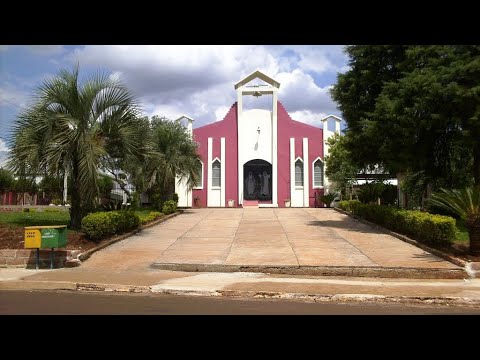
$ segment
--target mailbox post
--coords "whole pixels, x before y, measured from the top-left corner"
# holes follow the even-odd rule
[[[67,240],[67,225],[61,225],[59,226],[33,226],[25,227],[25,248],[36,248],[36,268],[38,271],[39,265],[39,249],[51,248],[50,258],[51,264],[50,268],[53,269],[54,257],[54,248],[65,247]]]

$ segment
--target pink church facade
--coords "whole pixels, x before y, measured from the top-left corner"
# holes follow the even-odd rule
[[[200,171],[202,181],[192,190],[187,190],[183,183],[176,184],[176,191],[179,196],[179,206],[190,207],[238,207],[247,206],[270,207],[324,207],[317,197],[328,191],[328,180],[325,176],[324,158],[328,150],[324,143],[324,129],[293,120],[277,97],[277,93],[280,83],[257,71],[236,84],[237,100],[230,108],[223,120],[193,129],[189,125],[194,141],[198,143],[198,150],[202,163]],[[242,98],[247,95],[260,96],[265,94],[272,95],[271,111],[258,109],[243,110]],[[247,85],[254,79],[261,79],[266,85]],[[319,124],[328,121],[331,116],[319,120]],[[337,130],[339,130],[340,119],[335,117]]]

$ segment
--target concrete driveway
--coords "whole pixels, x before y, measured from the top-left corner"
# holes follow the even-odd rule
[[[309,266],[392,267],[458,269],[457,266],[412,245],[374,229],[332,209],[306,208],[260,208],[246,208],[242,209],[193,209],[167,222],[145,231],[166,247],[157,256],[154,264],[208,264],[231,265]]]

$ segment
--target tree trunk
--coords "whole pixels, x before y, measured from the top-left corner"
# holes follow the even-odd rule
[[[473,169],[474,181],[476,186],[480,186],[480,142],[476,141],[473,147]]]
[[[74,229],[80,229],[81,227],[82,214],[81,213],[81,202],[80,185],[80,181],[78,171],[78,167],[75,163],[72,170],[72,179],[73,185],[71,191],[71,196],[70,219],[70,227]]]
[[[469,246],[471,255],[480,256],[480,218],[478,218],[474,221],[470,222],[467,221],[467,227],[470,239],[470,246]]]

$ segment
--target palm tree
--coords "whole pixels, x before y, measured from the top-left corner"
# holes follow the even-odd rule
[[[179,122],[153,116],[151,123],[152,132],[151,143],[152,148],[147,157],[143,173],[147,180],[146,188],[150,189],[154,187],[156,191],[160,191],[162,196],[172,191],[176,178],[183,179],[187,179],[187,187],[192,188],[199,182],[198,175],[198,167],[201,166],[199,155],[197,153],[197,145],[191,138],[185,127]]]
[[[472,188],[466,188],[459,190],[452,190],[440,189],[440,193],[433,194],[429,202],[433,205],[446,209],[458,215],[464,221],[468,231],[470,240],[470,253],[474,255],[480,255],[480,185]]]
[[[144,151],[137,124],[138,106],[132,94],[115,78],[106,74],[96,74],[80,84],[78,65],[70,72],[64,69],[56,76],[45,80],[37,91],[34,105],[19,115],[14,130],[14,144],[8,166],[15,171],[25,166],[30,173],[67,173],[72,178],[70,224],[71,228],[79,228],[84,210],[91,204],[99,192],[97,184],[98,170],[103,159],[110,157],[116,158],[127,155],[141,156]]]

